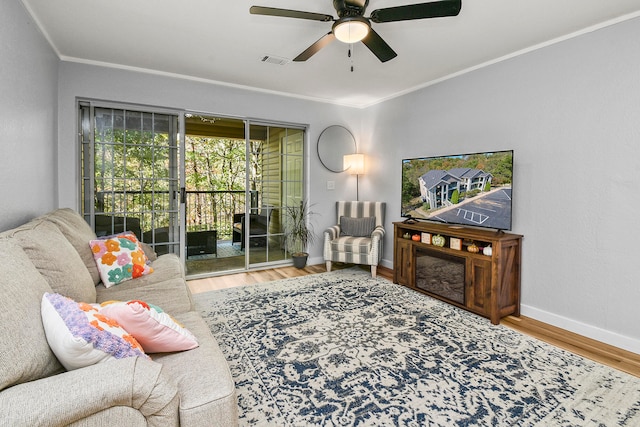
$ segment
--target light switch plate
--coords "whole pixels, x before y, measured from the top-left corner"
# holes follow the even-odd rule
[[[334,190],[335,188],[335,181],[327,181],[327,190]]]

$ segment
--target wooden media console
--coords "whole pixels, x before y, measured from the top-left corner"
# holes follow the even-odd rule
[[[508,315],[520,316],[520,271],[522,236],[516,234],[427,222],[394,222],[394,282],[437,298],[490,319],[493,324],[498,324],[501,318]]]

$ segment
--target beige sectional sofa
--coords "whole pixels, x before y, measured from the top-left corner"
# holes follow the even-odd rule
[[[163,255],[152,261],[154,273],[107,288],[102,283],[88,242],[97,237],[80,215],[69,209],[59,209],[0,235],[0,425],[21,426],[236,426],[238,421],[235,387],[226,360],[204,321],[194,309],[193,301],[185,280],[182,265],[178,257],[172,254]],[[69,371],[65,370],[48,345],[41,317],[41,301],[45,292],[62,294],[77,301],[96,303],[112,300],[142,300],[161,307],[194,335],[199,345],[196,349],[180,352],[150,354],[151,360],[135,357],[113,360]]]

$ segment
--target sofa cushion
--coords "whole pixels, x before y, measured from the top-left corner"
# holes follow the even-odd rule
[[[179,353],[161,353],[152,355],[154,361],[162,364],[167,373],[171,375],[176,381],[180,398],[180,425],[201,425],[226,426],[237,425],[238,419],[235,384],[224,356],[207,325],[197,312],[192,311],[177,315],[176,319],[195,335],[200,345],[195,349]]]
[[[148,259],[134,233],[126,232],[102,239],[91,240],[89,244],[93,253],[97,267],[99,271],[102,282],[107,288],[125,281],[138,278],[153,273],[153,268],[147,265]]]
[[[63,208],[51,212],[39,218],[52,222],[56,225],[65,237],[76,250],[84,263],[93,280],[94,284],[100,283],[100,277],[93,255],[89,246],[88,242],[97,238],[95,234],[89,225],[80,214],[69,208]]]
[[[10,239],[2,238],[0,242],[0,323],[4,335],[0,341],[0,390],[15,385],[35,380],[62,372],[63,368],[48,345],[40,315],[40,302],[43,294],[52,290],[21,248]]]
[[[182,351],[192,349],[198,346],[198,342],[191,332],[175,321],[172,317],[157,306],[148,304],[139,300],[130,301],[109,301],[101,304],[100,313],[116,321],[139,342],[145,352],[149,353]]]
[[[95,285],[91,277],[78,253],[55,225],[47,221],[37,219],[21,226],[8,231],[3,234],[14,239],[23,249],[32,262],[54,291],[79,301],[94,302],[96,297]]]
[[[160,307],[174,316],[179,313],[187,312],[193,309],[193,301],[189,290],[185,282],[182,264],[177,256],[173,254],[166,254],[158,257],[151,265],[154,269],[154,273],[107,288],[102,284],[96,286],[97,299],[99,303],[111,300],[125,301],[138,299]]]
[[[76,302],[62,295],[54,293],[45,293],[42,298],[41,307],[41,314],[48,343],[54,353],[67,370],[77,369],[113,359],[120,359],[130,357],[139,357],[148,358],[141,346],[133,337],[116,322],[100,313],[96,306],[81,302]]]

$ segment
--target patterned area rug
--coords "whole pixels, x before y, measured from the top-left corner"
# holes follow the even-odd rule
[[[196,304],[225,353],[237,385],[241,425],[298,426],[310,425],[345,426],[640,426],[640,379],[582,358],[499,325],[494,326],[487,320],[383,279],[373,279],[362,269],[350,269],[195,295]]]

